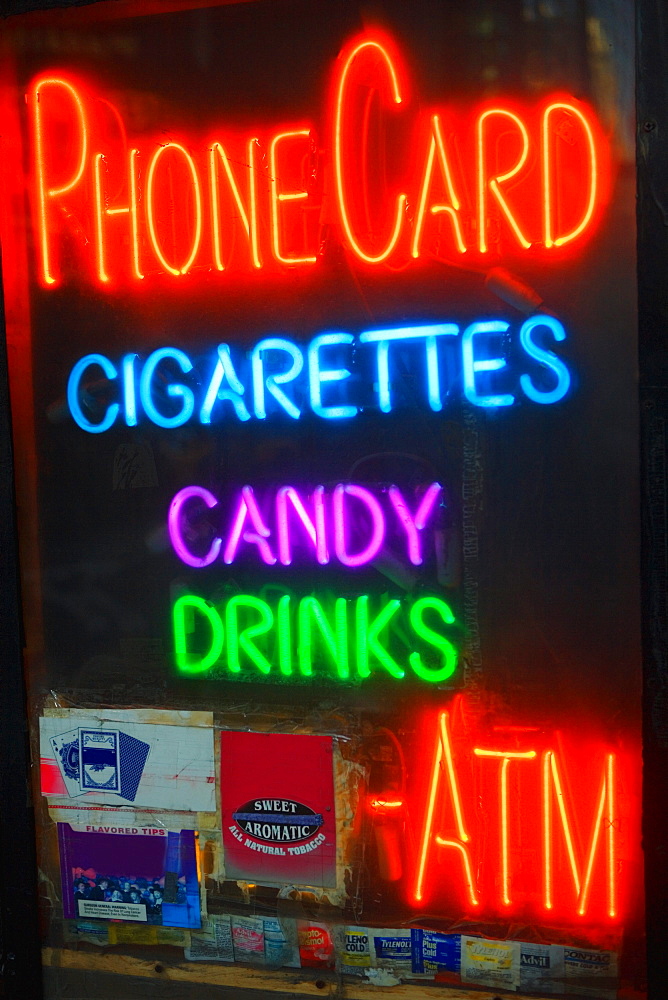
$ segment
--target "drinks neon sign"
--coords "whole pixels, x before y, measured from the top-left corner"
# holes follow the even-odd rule
[[[237,594],[217,606],[195,595],[184,594],[175,601],[173,609],[174,650],[177,669],[187,675],[208,673],[215,668],[215,675],[233,679],[243,674],[245,679],[302,680],[312,678],[358,683],[380,671],[396,680],[403,680],[408,674],[428,683],[444,683],[452,677],[457,666],[458,652],[453,640],[457,632],[454,615],[446,602],[434,596],[421,597],[408,604],[397,599],[384,601],[379,610],[373,609],[369,595],[360,595],[354,601],[341,597],[333,599],[329,608],[323,600],[310,595],[297,600],[290,594],[283,595],[272,605],[268,601],[250,594]],[[398,625],[410,633],[413,649],[404,662],[399,662],[388,650],[389,627]]]
[[[514,108],[505,102],[478,110],[468,120],[457,121],[448,107],[434,110],[411,123],[408,75],[397,47],[388,39],[376,35],[354,38],[345,45],[337,61],[322,122],[294,122],[237,135],[218,125],[209,138],[130,136],[119,110],[79,80],[46,72],[31,81],[27,95],[34,181],[34,208],[39,276],[47,288],[63,281],[63,217],[87,220],[74,234],[91,278],[107,288],[120,280],[138,282],[157,272],[175,279],[198,270],[214,274],[237,268],[258,274],[268,267],[298,269],[313,267],[321,257],[318,219],[334,219],[338,238],[357,265],[370,266],[434,256],[437,232],[448,257],[474,256],[483,261],[491,252],[555,251],[578,243],[590,232],[606,192],[607,151],[593,112],[572,98],[555,95],[535,109]],[[390,182],[381,182],[381,163],[389,164]],[[168,192],[172,186],[183,194],[176,204]]]
[[[250,594],[237,594],[216,606],[193,594],[180,595],[172,609],[176,667],[184,674],[204,674],[215,668],[237,676],[248,666],[256,676],[301,679],[314,676],[358,683],[379,670],[400,681],[409,671],[423,682],[442,683],[453,677],[458,657],[456,620],[448,604],[437,596],[421,596],[409,603],[397,599],[383,600],[378,608],[367,593],[350,600],[340,596],[328,601],[310,595],[297,599],[286,592],[273,603]],[[401,538],[408,561],[416,567],[423,564],[422,535],[435,514],[443,487],[436,481],[426,487],[416,502],[409,502],[397,485],[389,486],[384,504],[368,488],[355,484],[337,484],[328,495],[323,486],[316,486],[307,500],[291,485],[279,487],[274,498],[275,538],[251,486],[242,486],[224,536],[198,531],[197,516],[219,506],[215,495],[201,486],[186,487],[173,498],[168,517],[169,536],[175,552],[186,565],[201,570],[218,561],[230,565],[249,547],[265,566],[291,566],[295,549],[308,553],[322,567],[334,560],[351,569],[361,568],[378,558],[385,545],[388,519]],[[391,629],[399,627],[412,635],[411,650],[402,663],[388,651]]]

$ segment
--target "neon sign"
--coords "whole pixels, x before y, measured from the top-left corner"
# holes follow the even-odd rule
[[[507,321],[490,320],[471,323],[463,331],[454,323],[428,324],[364,331],[356,338],[347,332],[317,334],[304,348],[285,338],[269,337],[258,341],[250,352],[250,363],[226,343],[219,344],[214,358],[201,365],[178,347],[163,347],[152,352],[143,362],[137,353],[125,354],[118,363],[97,352],[81,357],[71,369],[67,389],[68,408],[77,425],[89,433],[103,433],[119,422],[134,427],[142,417],[163,428],[175,428],[192,421],[207,425],[234,416],[238,421],[264,420],[271,414],[284,414],[296,421],[308,411],[325,420],[351,419],[368,407],[387,414],[393,411],[391,358],[401,347],[403,363],[420,365],[426,385],[423,398],[432,412],[439,412],[457,388],[473,406],[492,409],[517,405],[522,398],[543,406],[564,400],[572,382],[567,364],[549,347],[566,339],[566,330],[554,316],[535,315],[523,322],[516,336]],[[100,370],[110,391],[99,394]],[[363,358],[358,355],[368,344],[372,350]],[[441,372],[447,360],[447,376]]]
[[[508,727],[505,737],[488,733],[482,746],[458,736],[456,750],[452,711],[440,711],[431,730],[432,749],[431,766],[421,799],[412,803],[417,820],[414,858],[407,860],[407,868],[395,860],[394,870],[403,873],[413,907],[436,906],[439,893],[451,894],[477,918],[483,910],[500,914],[529,908],[547,918],[552,915],[599,923],[617,920],[620,915],[620,870],[619,839],[629,812],[619,805],[620,758],[603,744],[589,745],[577,763],[580,777],[577,795],[567,779],[573,756],[564,750],[562,733],[542,734],[538,727]],[[394,820],[383,800],[384,822],[406,822],[407,802],[390,800]],[[478,817],[485,815],[484,827]]]
[[[454,641],[458,631],[454,616],[448,604],[436,596],[420,597],[409,604],[396,599],[387,601],[376,611],[368,595],[360,595],[355,599],[335,598],[327,608],[326,602],[311,595],[296,600],[289,594],[282,595],[274,605],[254,595],[238,594],[216,606],[196,595],[184,594],[174,602],[173,625],[175,661],[179,672],[187,675],[214,674],[232,679],[243,674],[245,679],[301,680],[312,678],[358,683],[380,671],[396,680],[403,680],[409,671],[419,680],[433,684],[445,683],[453,676],[458,662],[458,651]],[[400,662],[388,651],[389,627],[398,625],[410,633],[412,642],[419,647],[408,654],[405,662]]]
[[[201,569],[220,559],[228,566],[235,561],[242,546],[256,546],[261,561],[267,565],[292,565],[294,545],[307,541],[318,563],[324,566],[333,558],[347,567],[360,567],[377,558],[385,542],[387,518],[392,515],[393,526],[402,530],[408,559],[414,567],[423,564],[421,534],[434,513],[443,487],[436,481],[428,486],[412,511],[400,488],[392,484],[387,491],[389,502],[387,513],[379,500],[368,488],[354,484],[337,484],[328,497],[323,486],[315,486],[306,505],[297,489],[288,485],[277,488],[274,504],[276,542],[270,542],[272,532],[260,508],[252,487],[248,485],[242,487],[229,523],[225,544],[218,534],[207,540],[208,550],[199,555],[192,551],[188,538],[197,538],[197,530],[188,516],[188,509],[197,506],[211,510],[218,506],[217,498],[204,487],[190,486],[180,490],[171,502],[168,518],[169,536],[176,555],[188,566]],[[295,540],[295,527],[299,533]]]
[[[121,113],[81,81],[49,73],[34,78],[27,93],[31,139],[38,271],[43,285],[53,288],[63,282],[63,218],[86,218],[93,236],[89,241],[72,229],[90,277],[106,289],[119,281],[141,282],[152,273],[179,279],[198,270],[216,275],[233,269],[310,268],[321,258],[319,230],[310,220],[324,217],[336,219],[338,238],[357,264],[371,266],[434,255],[435,236],[440,233],[448,256],[485,256],[493,252],[557,251],[588,236],[605,195],[607,152],[593,113],[573,99],[555,95],[533,110],[504,104],[480,109],[458,122],[445,106],[416,119],[411,141],[398,150],[392,129],[409,134],[410,97],[408,75],[396,46],[387,38],[366,35],[346,43],[337,62],[322,122],[290,122],[240,136],[217,124],[208,141],[186,136],[168,140],[128,135]],[[389,164],[389,181],[381,181],[380,163]],[[172,186],[183,192],[177,202],[168,195]],[[369,92],[379,94],[377,105],[370,109]],[[312,182],[326,173],[331,183]]]
[[[7,211],[10,283],[20,295],[10,317],[16,372],[35,370],[16,402],[38,505],[49,507],[32,563],[64,593],[43,595],[44,669],[55,679],[105,659],[153,678],[176,707],[204,698],[224,728],[245,701],[264,728],[334,732],[339,842],[317,903],[363,911],[365,923],[581,945],[590,936],[607,948],[641,924],[625,865],[639,866],[638,840],[629,828],[639,769],[625,742],[637,735],[637,712],[618,712],[625,671],[633,680],[634,613],[622,641],[610,622],[618,606],[633,607],[633,533],[611,551],[620,582],[596,587],[617,510],[597,487],[622,479],[636,452],[625,437],[599,454],[582,499],[576,485],[607,432],[606,389],[615,385],[623,416],[633,338],[624,289],[631,261],[615,256],[617,324],[601,306],[611,280],[610,247],[629,208],[623,104],[594,86],[589,105],[550,84],[588,74],[571,59],[551,73],[486,72],[475,37],[412,48],[428,29],[422,11],[401,17],[385,6],[397,38],[340,27],[363,22],[352,8],[336,22],[309,15],[281,26],[281,37],[247,5],[207,12],[208,36],[226,38],[231,16],[239,51],[175,44],[190,14],[123,21],[117,61],[97,59],[104,28],[91,25],[83,45],[50,45],[16,48],[16,76],[27,93],[5,88],[14,194]],[[273,815],[307,800],[278,787],[259,820],[252,789],[233,802],[239,835],[249,814],[265,859],[281,849]],[[82,597],[93,571],[109,598],[102,612]],[[535,726],[495,727],[502,701]],[[460,722],[453,693],[464,690],[481,711]],[[59,507],[76,523],[63,547],[53,528]],[[174,53],[175,75],[133,55]],[[64,604],[87,616],[75,634]],[[613,155],[621,181],[608,207]],[[290,53],[309,49],[291,80]],[[579,437],[575,422],[593,415],[599,421]],[[230,878],[228,851],[211,873]]]
[[[249,593],[230,597],[222,608],[190,593],[179,596],[173,607],[174,652],[177,669],[184,674],[205,674],[215,667],[233,676],[256,670],[260,676],[301,679],[317,676],[357,683],[379,670],[398,680],[405,678],[408,667],[414,676],[429,683],[443,683],[453,676],[458,658],[455,618],[448,604],[437,596],[422,596],[410,603],[396,599],[385,600],[377,610],[367,594],[323,600],[310,594],[297,600],[285,593],[273,604]],[[339,483],[328,494],[323,486],[316,486],[306,499],[290,484],[277,488],[273,503],[274,534],[251,485],[241,487],[224,534],[215,533],[205,515],[219,507],[217,498],[204,487],[190,486],[179,491],[170,504],[167,527],[174,552],[188,567],[202,569],[219,562],[229,565],[249,546],[264,566],[291,566],[295,547],[324,567],[334,560],[352,570],[366,566],[382,553],[390,525],[402,540],[408,562],[417,567],[423,564],[422,534],[434,516],[443,488],[435,481],[422,489],[418,499],[410,502],[395,484],[386,489],[384,503],[366,486]],[[430,648],[426,654],[411,648],[402,664],[387,649],[393,629],[409,630],[414,639]]]
[[[593,110],[566,95],[551,93],[523,102],[502,95],[466,106],[448,92],[425,105],[412,92],[408,60],[390,40],[376,33],[347,40],[325,92],[268,122],[245,101],[223,104],[235,71],[217,74],[220,90],[206,96],[208,122],[178,94],[172,105],[182,117],[147,132],[120,102],[113,121],[99,80],[47,73],[31,80],[26,97],[36,270],[43,287],[35,303],[65,302],[74,282],[93,284],[96,309],[108,293],[122,292],[106,343],[96,322],[78,330],[65,357],[69,414],[83,434],[102,434],[105,453],[121,440],[170,447],[167,437],[198,442],[159,479],[171,551],[147,564],[172,580],[163,603],[151,601],[151,615],[169,614],[171,664],[183,683],[265,682],[286,702],[320,686],[380,712],[377,720],[407,738],[406,703],[440,704],[446,692],[478,678],[527,706],[534,691],[516,693],[531,669],[538,639],[516,627],[520,619],[563,629],[564,691],[578,636],[591,619],[565,620],[596,571],[583,573],[577,589],[558,593],[571,546],[590,526],[554,542],[568,490],[555,472],[545,496],[554,515],[523,530],[512,487],[536,472],[536,453],[577,378],[576,312],[531,314],[542,302],[518,282],[510,314],[483,293],[500,258],[527,261],[527,281],[590,244],[608,196],[609,148]],[[424,725],[425,754],[405,752],[409,780],[364,788],[365,864],[383,838],[400,855],[377,869],[414,908],[415,924],[448,911],[473,921],[526,914],[558,929],[613,923],[625,915],[623,874],[624,755],[604,739],[578,747],[556,732],[457,731],[451,706]],[[517,610],[512,597],[549,560],[533,605]],[[186,295],[168,325],[154,289]],[[353,280],[344,298],[329,260],[342,259],[341,247]],[[606,269],[596,244],[586,263],[602,289]],[[536,700],[547,691],[550,666],[536,657]],[[572,458],[560,445],[549,458],[557,471]],[[518,583],[503,592],[508,556]],[[207,282],[206,306],[187,312]],[[400,566],[381,581],[383,559]],[[512,474],[503,485],[493,481],[501,469]],[[443,514],[448,489],[457,507]],[[599,548],[595,533],[582,559]],[[546,714],[562,712],[555,695]],[[213,701],[225,707],[227,686]]]

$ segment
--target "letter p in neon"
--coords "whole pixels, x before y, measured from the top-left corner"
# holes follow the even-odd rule
[[[83,176],[88,150],[88,132],[85,111],[81,96],[72,84],[62,79],[50,77],[40,77],[33,82],[28,95],[28,103],[31,110],[31,125],[33,133],[33,149],[39,237],[38,242],[39,247],[41,276],[46,285],[55,285],[58,279],[54,272],[51,250],[48,206],[51,200],[67,193],[77,186]],[[52,156],[55,146],[47,132],[46,122],[50,113],[55,112],[62,118],[64,107],[72,106],[75,139],[73,143],[75,151],[71,168],[66,176],[54,177]]]

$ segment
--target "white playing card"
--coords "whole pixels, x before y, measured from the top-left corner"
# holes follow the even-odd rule
[[[81,789],[80,778],[81,770],[79,728],[50,738],[50,742],[53,749],[54,755],[68,792],[69,796],[79,796],[86,793],[86,789]]]

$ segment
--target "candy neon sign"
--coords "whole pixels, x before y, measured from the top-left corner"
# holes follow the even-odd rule
[[[172,607],[176,667],[184,674],[203,674],[215,667],[236,676],[249,667],[260,676],[301,679],[314,676],[357,683],[380,671],[399,681],[409,672],[423,681],[436,684],[451,679],[458,660],[456,620],[448,604],[437,596],[422,596],[410,602],[393,599],[377,602],[367,594],[323,600],[310,594],[299,599],[286,593],[273,602],[248,594],[237,594],[216,606],[193,594],[180,595]],[[200,531],[201,516],[219,507],[216,496],[199,485],[184,488],[173,498],[168,515],[169,536],[176,554],[189,567],[202,569],[219,562],[229,565],[249,550],[266,566],[291,566],[295,550],[305,553],[323,567],[335,560],[350,569],[362,568],[381,555],[386,543],[388,519],[401,538],[406,558],[414,566],[423,565],[423,533],[433,519],[443,492],[439,482],[428,483],[417,500],[408,500],[395,484],[387,489],[384,504],[369,488],[356,484],[337,484],[330,493],[318,485],[307,498],[289,484],[276,489],[273,505],[274,533],[251,485],[241,488],[224,535],[211,532],[208,520]],[[410,650],[402,663],[390,651],[391,632],[398,627],[412,635]]]
[[[414,505],[405,498],[398,486],[392,484],[387,491],[389,512],[368,488],[355,484],[337,484],[328,496],[324,486],[316,486],[307,500],[291,485],[279,487],[274,498],[275,542],[252,486],[242,486],[224,537],[217,533],[208,543],[208,549],[200,555],[192,551],[188,538],[198,534],[187,512],[196,504],[211,511],[218,506],[217,498],[207,489],[197,486],[186,487],[177,493],[170,506],[168,524],[170,539],[175,552],[184,563],[194,568],[203,568],[217,561],[231,565],[245,547],[255,546],[262,562],[267,565],[292,565],[294,547],[306,541],[311,554],[320,565],[326,565],[333,559],[348,567],[362,567],[377,557],[385,544],[387,516],[392,516],[393,526],[401,530],[408,560],[416,567],[423,563],[422,533],[436,510],[442,491],[439,482],[432,482]],[[356,534],[356,545],[350,541]],[[364,524],[360,532],[360,518]]]
[[[470,404],[483,408],[511,407],[524,399],[541,406],[557,403],[567,395],[572,381],[569,368],[551,347],[566,340],[566,330],[555,317],[537,314],[524,321],[517,333],[502,319],[473,322],[462,330],[456,323],[423,324],[362,332],[357,338],[346,331],[318,334],[303,347],[283,337],[266,337],[255,344],[245,357],[223,342],[201,376],[190,356],[178,347],[157,348],[143,362],[137,353],[126,354],[116,363],[101,353],[88,354],[75,363],[69,375],[67,390],[68,405],[74,421],[88,433],[103,433],[119,422],[135,427],[142,418],[167,429],[193,422],[208,425],[232,417],[238,421],[261,420],[278,413],[296,420],[309,411],[321,419],[349,419],[368,407],[390,414],[396,406],[393,391],[395,356],[401,349],[403,366],[414,365],[421,371],[425,386],[423,400],[433,412],[440,412],[456,388]],[[106,391],[100,394],[100,371]],[[364,385],[365,360],[368,380]]]
[[[63,218],[87,219],[85,227],[71,230],[92,277],[107,288],[119,279],[139,282],[153,272],[179,278],[198,269],[216,274],[240,266],[257,273],[268,267],[310,268],[319,261],[321,234],[310,219],[334,219],[340,241],[357,264],[375,266],[401,258],[411,260],[434,255],[435,233],[440,229],[447,257],[540,249],[551,252],[578,242],[590,231],[603,196],[607,154],[594,114],[574,99],[556,95],[529,112],[502,103],[475,111],[468,121],[456,121],[449,108],[439,108],[410,122],[409,78],[395,44],[381,36],[362,36],[346,43],[337,62],[322,122],[292,122],[239,137],[218,124],[209,139],[129,137],[120,113],[79,80],[47,73],[32,79],[27,95],[31,141],[38,270],[44,286],[56,287],[63,279]],[[383,187],[381,163],[388,163],[391,182]],[[168,191],[175,182],[182,195],[175,204]],[[232,233],[244,252],[232,253]],[[312,163],[308,180],[303,162]],[[392,134],[403,129],[403,143]]]

